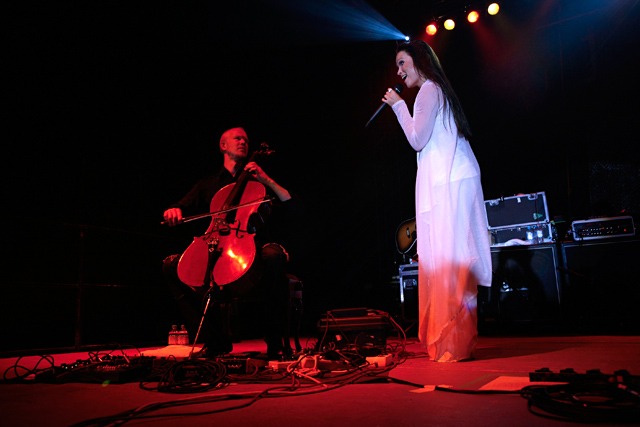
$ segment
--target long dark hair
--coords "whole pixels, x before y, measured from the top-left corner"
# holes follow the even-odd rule
[[[412,58],[415,68],[421,76],[432,81],[439,86],[444,96],[444,113],[448,110],[452,111],[455,123],[458,131],[458,135],[464,137],[469,140],[471,136],[470,128],[460,102],[443,70],[439,60],[432,48],[425,42],[421,40],[405,42],[397,47],[396,54],[401,51],[405,52]]]

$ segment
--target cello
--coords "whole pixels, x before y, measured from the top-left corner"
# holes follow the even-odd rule
[[[270,210],[270,198],[266,197],[266,190],[263,184],[250,179],[252,175],[243,169],[236,182],[222,188],[213,197],[210,204],[210,214],[202,215],[197,217],[212,217],[211,222],[204,235],[194,238],[190,245],[181,256],[177,268],[177,274],[181,281],[193,288],[207,286],[220,288],[233,283],[235,292],[246,292],[254,284],[260,269],[252,268],[256,261],[256,247],[255,236],[257,225]],[[273,153],[264,142],[259,150],[254,152],[248,162],[253,162],[259,156]]]

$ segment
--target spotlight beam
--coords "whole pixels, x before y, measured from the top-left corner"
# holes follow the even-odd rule
[[[402,33],[373,7],[364,0],[318,0],[311,2],[307,2],[296,0],[274,0],[274,3],[282,9],[284,13],[292,14],[292,19],[297,20],[296,24],[304,26],[305,31],[313,30],[324,38],[360,41],[387,40],[405,40],[406,36]]]

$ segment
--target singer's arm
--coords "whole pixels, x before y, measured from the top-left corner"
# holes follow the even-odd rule
[[[441,93],[436,85],[429,81],[424,84],[420,89],[416,98],[414,108],[414,115],[412,117],[405,102],[396,104],[393,108],[409,142],[415,151],[420,151],[426,146],[429,141],[435,125],[438,110],[440,106]]]

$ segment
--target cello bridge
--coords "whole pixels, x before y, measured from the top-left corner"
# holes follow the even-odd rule
[[[211,253],[218,249],[217,248],[219,244],[219,239],[216,237],[208,241],[208,251]]]

